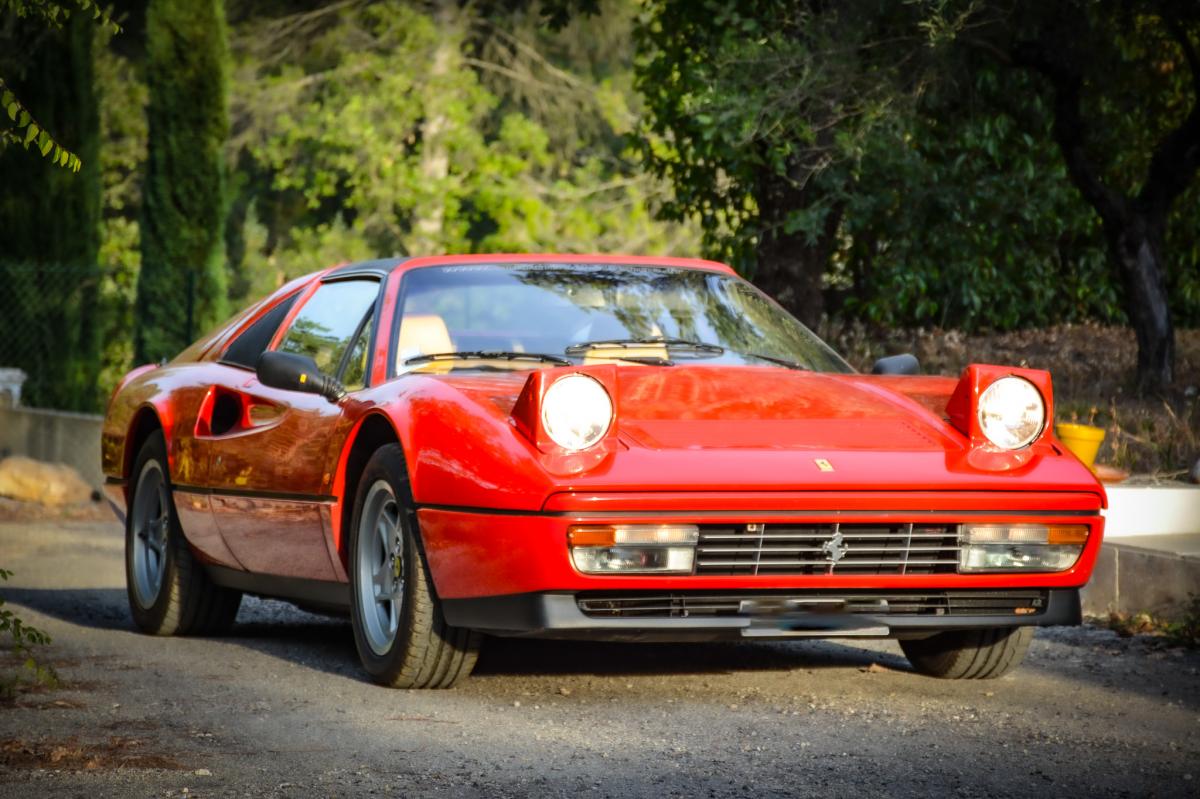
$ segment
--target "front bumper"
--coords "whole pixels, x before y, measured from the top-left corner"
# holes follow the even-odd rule
[[[1017,591],[691,592],[529,593],[442,601],[447,623],[502,636],[578,638],[593,640],[713,640],[734,638],[857,637],[921,637],[950,630],[995,627],[1074,625],[1081,623],[1079,590],[1058,588]]]
[[[1062,492],[912,492],[881,493],[819,492],[725,494],[554,495],[541,512],[423,506],[418,509],[420,535],[437,594],[442,601],[534,594],[574,594],[584,592],[714,592],[914,590],[954,591],[1079,588],[1088,581],[1099,551],[1103,528],[1099,495]],[[715,570],[687,575],[584,575],[574,568],[568,552],[567,531],[571,524],[660,523],[731,524],[762,523],[769,527],[791,524],[956,524],[966,520],[1003,523],[1086,524],[1091,532],[1082,554],[1072,568],[1056,573],[843,573],[834,568],[827,573],[721,573]]]

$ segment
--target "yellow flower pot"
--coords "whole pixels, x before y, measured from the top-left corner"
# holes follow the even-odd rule
[[[1105,429],[1087,425],[1066,423],[1059,423],[1056,427],[1057,436],[1070,451],[1082,462],[1092,469],[1099,448],[1105,437]]]

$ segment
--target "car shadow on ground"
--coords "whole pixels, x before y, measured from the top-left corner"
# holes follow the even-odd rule
[[[0,594],[8,604],[25,606],[57,619],[92,629],[133,632],[134,627],[126,602],[126,592],[122,589],[34,589],[5,587]]]
[[[823,668],[867,668],[873,664],[890,669],[908,670],[907,661],[897,653],[876,652],[827,641],[806,641],[802,645],[767,642],[635,643],[487,638],[475,673],[496,676],[581,675],[635,676],[641,674],[709,674],[759,670],[778,671]],[[310,614],[287,603],[246,597],[233,629],[212,639],[241,646],[322,671],[365,678],[358,666],[351,627],[345,618]],[[13,589],[5,590],[5,599],[69,623],[114,632],[135,632],[124,589]]]
[[[907,660],[897,653],[868,650],[827,640],[807,640],[803,642],[721,641],[687,643],[611,642],[488,638],[474,673],[480,675],[511,676],[559,675],[624,676],[675,674],[722,674],[743,671],[791,671],[803,669],[883,667],[892,670],[909,671]]]

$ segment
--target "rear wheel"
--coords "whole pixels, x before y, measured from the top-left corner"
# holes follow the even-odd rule
[[[948,679],[990,679],[1002,676],[1020,664],[1033,637],[1033,627],[990,628],[939,633],[927,638],[900,641],[901,648],[917,672],[930,676]]]
[[[165,442],[157,433],[144,442],[135,461],[132,474],[135,481],[126,519],[126,562],[127,592],[133,620],[142,631],[157,635],[176,635],[217,633],[227,630],[234,620],[240,605],[241,593],[214,585],[201,564],[196,561],[183,535],[171,497]]]
[[[350,538],[350,564],[352,597],[352,623],[356,646],[365,670],[380,684],[400,688],[449,688],[470,674],[476,660],[480,638],[474,631],[450,626],[444,620],[417,538],[417,522],[401,449],[397,444],[380,448],[369,460],[359,483]]]

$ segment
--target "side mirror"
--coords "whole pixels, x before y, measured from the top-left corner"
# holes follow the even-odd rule
[[[332,377],[322,374],[311,357],[293,353],[266,351],[261,354],[256,365],[256,373],[259,380],[263,385],[284,390],[296,391],[321,395],[333,403],[339,400],[346,394],[344,387]]]
[[[870,373],[878,375],[920,375],[920,365],[918,359],[911,354],[901,354],[877,359]]]

